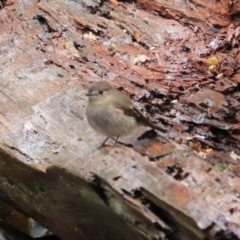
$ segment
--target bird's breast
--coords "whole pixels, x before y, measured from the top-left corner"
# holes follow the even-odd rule
[[[126,115],[124,113],[121,109],[115,108],[112,106],[98,106],[100,105],[93,106],[93,105],[87,107],[87,116],[89,123],[93,129],[108,137],[114,137],[128,135],[137,125],[136,119],[134,117]]]

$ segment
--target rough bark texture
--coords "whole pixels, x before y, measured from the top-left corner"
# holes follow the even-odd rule
[[[62,239],[70,240],[135,239],[240,239],[240,183],[239,179],[240,173],[240,90],[240,4],[238,0],[234,1],[195,0],[191,1],[150,1],[140,0],[129,2],[80,0],[40,1],[27,0],[13,1],[0,1],[0,134],[0,187],[5,200],[33,218]],[[129,96],[153,122],[164,125],[169,132],[164,137],[152,130],[140,128],[130,135],[119,140],[125,144],[115,146],[110,145],[99,148],[104,138],[92,130],[86,121],[85,110],[87,102],[86,92],[91,83],[105,79]]]

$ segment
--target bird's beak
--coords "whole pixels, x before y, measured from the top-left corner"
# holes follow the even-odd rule
[[[88,92],[85,96],[91,96]]]

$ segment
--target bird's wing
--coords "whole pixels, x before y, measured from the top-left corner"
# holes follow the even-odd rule
[[[116,90],[113,95],[114,97],[115,98],[111,97],[111,105],[115,108],[120,109],[118,110],[125,111],[123,112],[127,115],[131,115],[128,110],[132,104],[131,100],[125,95],[121,92],[117,90]]]
[[[126,115],[128,116],[135,117],[140,124],[145,125],[160,131],[163,132],[167,132],[166,130],[161,127],[156,125],[152,123],[135,107],[132,102],[127,96],[122,93],[118,91],[115,94],[116,97],[113,99],[111,105],[116,109],[118,109]]]

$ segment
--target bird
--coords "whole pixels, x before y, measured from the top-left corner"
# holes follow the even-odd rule
[[[102,144],[103,146],[109,138],[115,139],[115,145],[118,139],[118,138],[122,136],[129,135],[136,127],[144,125],[163,132],[167,132],[165,129],[152,123],[135,107],[130,98],[114,87],[105,81],[98,81],[91,86],[87,94],[88,98],[88,104],[86,109],[86,113],[87,119],[90,125],[94,130],[107,137]]]

